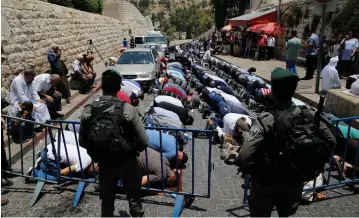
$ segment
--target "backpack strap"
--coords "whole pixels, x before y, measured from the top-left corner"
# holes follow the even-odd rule
[[[115,110],[114,110],[116,114],[120,114],[122,115],[125,102],[121,101],[117,99],[111,99],[113,100],[103,101],[94,101],[91,106],[92,108],[91,113],[92,117],[97,117],[104,111],[108,109],[113,106],[115,106]],[[104,103],[106,104],[103,104]],[[119,109],[121,110],[118,110]]]

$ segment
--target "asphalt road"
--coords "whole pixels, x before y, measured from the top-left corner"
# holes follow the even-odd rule
[[[35,184],[24,184],[24,178],[13,178],[15,185],[11,188],[7,188],[11,192],[1,197],[9,199],[10,203],[1,207],[3,216],[66,216],[87,217],[100,216],[100,201],[97,193],[93,191],[93,184],[89,185],[86,189],[86,193],[76,208],[72,208],[72,203],[75,192],[74,185],[61,189],[56,188],[52,185],[45,185],[45,190],[43,195],[32,208],[28,204],[31,199]],[[217,145],[212,145],[212,162],[214,166],[211,177],[211,195],[209,199],[201,198],[197,198],[191,207],[184,210],[182,216],[188,217],[201,216],[249,216],[248,208],[240,208],[243,197],[243,190],[241,187],[243,180],[237,173],[237,167],[225,165],[219,158],[220,153]],[[359,197],[358,192],[346,187],[324,192],[330,197],[330,199],[301,206],[295,216],[323,216],[327,217],[334,216],[348,216],[359,217]],[[209,150],[208,141],[196,139],[194,151],[195,165],[194,163],[195,175],[194,185],[196,193],[207,194],[207,184],[208,168],[207,163]],[[146,216],[172,216],[175,200],[169,197],[156,195],[144,197],[143,202]],[[192,166],[189,162],[186,169],[183,172],[183,191],[191,191],[192,183]],[[116,201],[116,211],[123,210],[128,210],[128,204],[124,195],[118,194]],[[201,114],[195,109],[194,116],[195,120],[193,128],[204,129],[206,121],[201,118]],[[146,95],[139,108],[143,113],[154,97]],[[32,164],[32,151],[24,157],[24,169],[28,169]],[[68,119],[77,119],[81,113],[82,109],[81,107]],[[184,148],[190,158],[193,153],[191,146]],[[20,169],[20,161],[12,167]],[[40,150],[43,143],[40,146],[36,147],[36,151]],[[271,216],[278,216],[275,210]],[[93,99],[98,97],[100,95],[95,95]]]

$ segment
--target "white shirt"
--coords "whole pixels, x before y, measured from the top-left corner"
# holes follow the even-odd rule
[[[252,121],[250,117],[251,116],[241,114],[231,113],[227,113],[223,118],[223,132],[232,136],[234,135],[234,128],[237,121],[239,119],[243,117],[247,120],[246,121],[250,127],[252,125]]]
[[[160,95],[154,98],[155,102],[160,103],[162,102],[166,102],[180,107],[183,107],[183,105],[181,101],[180,100],[170,96]]]
[[[18,76],[14,78],[11,84],[10,88],[10,92],[9,96],[10,104],[15,105],[28,101],[36,101],[41,98],[38,95],[37,91],[33,88],[33,84],[28,85],[25,80],[23,74],[19,74]]]
[[[129,81],[125,80],[123,80],[122,83],[127,86],[131,87],[135,94],[137,93],[137,96],[138,94],[141,90],[142,89],[135,84]]]
[[[139,90],[135,88],[131,85],[127,83],[124,83],[124,81],[122,82],[123,84],[121,87],[121,91],[122,91],[130,97],[132,93],[136,95],[134,96],[137,96],[138,98],[139,94],[140,91]]]
[[[76,58],[76,61],[75,59],[71,65],[71,70],[70,72],[71,74],[75,74],[76,71],[80,71],[84,70],[83,64],[78,60]]]
[[[64,131],[64,135],[66,146],[68,157],[66,154],[65,146],[63,141],[63,137],[61,140],[60,147],[60,155],[61,159],[60,162],[66,165],[67,165],[69,160],[70,165],[75,165],[76,169],[76,172],[81,172],[81,168],[80,161],[77,149],[76,141],[75,139],[74,132],[66,131]],[[92,161],[90,156],[88,154],[86,149],[78,145],[82,165],[82,169],[84,170],[90,165]],[[53,150],[51,142],[47,147],[48,150],[47,157],[52,160],[56,160],[52,150]],[[55,146],[56,154],[58,157],[58,143],[56,142],[54,144]],[[79,137],[77,133],[77,140],[78,138]]]
[[[275,45],[275,38],[274,37],[271,37],[267,38],[267,46],[272,47],[276,46]]]
[[[166,117],[170,118],[174,120],[176,120],[180,122],[181,122],[181,121],[178,115],[175,113],[171,111],[158,107],[155,107],[153,108],[156,114]]]
[[[335,58],[331,58],[330,61],[327,66],[325,66],[321,73],[322,79],[322,89],[323,91],[327,91],[330,89],[334,89],[341,88],[342,84],[338,74],[338,70],[337,72],[336,67],[338,61],[338,57],[333,57]]]
[[[333,45],[333,50],[330,50],[329,48],[328,52],[328,56],[330,57],[334,57],[339,55],[339,52],[340,44],[337,44]]]
[[[224,100],[228,102],[232,102],[232,103],[237,105],[241,105],[240,101],[234,96],[232,95],[230,95],[226,93],[219,93],[224,99]]]
[[[46,93],[52,86],[52,84],[50,84],[50,74],[48,74],[44,73],[44,74],[37,75],[34,79],[33,84],[33,89],[34,89],[38,92],[42,93]]]
[[[203,56],[203,60],[211,60],[211,54],[210,50],[207,50]]]

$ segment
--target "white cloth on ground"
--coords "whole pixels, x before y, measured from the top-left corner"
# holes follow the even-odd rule
[[[227,113],[223,118],[223,133],[228,134],[232,136],[234,135],[234,131],[235,125],[238,119],[243,118],[245,118],[248,125],[251,127],[252,123],[251,117],[247,115],[232,113]]]
[[[14,106],[19,107],[18,104],[21,103],[28,101],[31,101],[36,108],[37,109],[32,111],[32,116],[36,122],[40,123],[44,123],[51,118],[48,109],[46,105],[39,102],[36,100],[40,99],[37,92],[33,87],[33,84],[28,85],[25,80],[23,74],[21,74],[14,78],[14,79],[11,84],[10,89],[10,93],[9,97],[10,101],[10,104]]]
[[[342,84],[338,74],[338,72],[336,69],[337,64],[339,60],[338,56],[331,58],[329,63],[325,66],[321,73],[322,79],[322,89],[323,91],[327,91],[330,89],[336,89],[341,88]]]

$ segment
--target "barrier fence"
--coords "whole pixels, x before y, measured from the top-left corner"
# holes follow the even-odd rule
[[[95,163],[91,162],[90,167],[85,163],[86,159],[81,154],[81,148],[78,141],[78,129],[80,122],[76,121],[51,120],[46,124],[42,124],[27,120],[2,115],[8,124],[9,128],[13,120],[19,121],[21,125],[30,125],[32,129],[32,161],[33,159],[31,174],[27,176],[24,172],[24,156],[22,143],[20,143],[20,158],[21,172],[17,172],[13,170],[6,170],[7,173],[34,180],[37,183],[29,206],[34,206],[41,192],[46,182],[60,185],[69,182],[78,182],[72,206],[75,207],[79,204],[81,197],[89,183],[98,183]],[[181,174],[176,173],[176,185],[169,190],[165,183],[163,158],[161,154],[161,181],[160,188],[154,186],[150,184],[150,175],[148,169],[148,156],[146,148],[146,159],[147,185],[142,187],[143,190],[158,193],[165,193],[170,196],[175,196],[176,199],[173,214],[174,218],[180,216],[184,208],[190,206],[195,197],[210,198],[211,176],[212,164],[211,160],[212,150],[212,131],[204,130],[179,128],[151,127],[144,128],[158,131],[160,140],[160,150],[162,150],[162,142],[163,131],[170,132],[176,136],[180,135],[179,132],[192,134],[192,139],[188,146],[191,152],[191,156],[188,161],[192,168],[190,184],[191,190],[183,190],[182,185],[182,173],[187,170],[180,168],[178,158],[176,158],[176,165],[175,170]],[[196,178],[195,166],[196,162],[195,154],[196,142],[199,138],[209,141],[204,145],[208,147],[208,152],[207,173],[206,178]],[[45,145],[41,150],[41,155],[35,156],[35,136],[34,131],[35,125],[42,126],[45,130],[44,141]],[[195,188],[195,181],[204,181],[207,180],[207,189],[205,193],[197,192]],[[71,165],[69,155],[73,158],[78,159],[80,170],[76,173]],[[8,133],[8,144],[9,154],[8,161],[12,167],[11,148],[12,144],[10,143],[11,129]],[[65,138],[64,125],[67,125],[73,132],[73,137],[67,134]],[[179,149],[179,137],[176,137],[176,157],[178,157]],[[53,159],[49,160],[48,152],[51,148]],[[70,137],[73,141],[74,145],[67,143]],[[36,164],[36,159],[41,159],[40,165]],[[73,156],[74,147],[70,146],[75,146],[77,154]],[[20,130],[20,142],[24,133]],[[68,166],[62,168],[63,164]]]
[[[359,178],[357,175],[356,170],[359,166],[358,164],[359,160],[359,143],[356,139],[356,151],[355,156],[354,163],[351,163],[354,168],[352,178],[347,178],[343,179],[342,176],[338,176],[338,181],[332,182],[333,178],[333,165],[334,163],[333,156],[337,153],[333,150],[329,159],[329,165],[327,170],[323,169],[325,173],[327,173],[326,179],[326,183],[322,185],[316,186],[316,180],[314,178],[313,187],[309,188],[304,188],[302,192],[313,192],[319,190],[326,190],[330,189],[337,188],[347,185],[355,184],[359,183]],[[328,120],[327,118],[322,117],[322,120],[326,120],[327,125],[332,125],[332,127],[335,127],[334,135],[337,137],[341,133],[338,127],[340,123],[343,125],[347,125],[348,129],[347,128],[346,134],[343,134],[345,138],[344,153],[343,151],[342,163],[338,167],[341,175],[344,171],[344,164],[347,160],[348,152],[349,142],[351,138],[351,134],[350,134],[352,126],[351,125],[352,121],[359,119],[359,116],[353,116],[355,117],[342,118],[340,119],[336,118],[332,120]],[[243,203],[242,207],[248,205],[248,192],[250,188],[250,176],[247,174],[245,177],[244,192]],[[338,143],[336,146],[340,146]],[[349,161],[352,162],[352,160]]]

